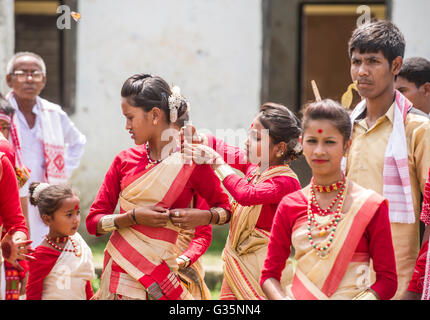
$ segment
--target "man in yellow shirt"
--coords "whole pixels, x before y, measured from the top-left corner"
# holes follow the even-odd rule
[[[374,190],[380,194],[384,194],[384,163],[386,159],[386,152],[390,137],[396,127],[394,119],[397,97],[404,97],[395,90],[395,79],[402,67],[405,45],[404,37],[398,28],[388,21],[377,21],[360,26],[354,31],[349,43],[349,53],[351,60],[351,67],[350,72],[353,81],[357,81],[358,94],[365,99],[365,111],[354,120],[352,138],[352,145],[347,160],[346,172],[347,177],[364,187]],[[406,136],[405,157],[407,152],[408,169],[413,207],[414,223],[392,221],[391,213],[395,201],[391,201],[390,210],[391,229],[396,261],[398,280],[398,288],[394,299],[400,299],[406,291],[409,282],[411,278],[420,246],[420,214],[421,200],[430,165],[430,120],[411,107],[408,112],[403,122]]]

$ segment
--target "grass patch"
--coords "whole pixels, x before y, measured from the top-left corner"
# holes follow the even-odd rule
[[[211,294],[211,300],[219,300],[220,296],[221,282],[219,282],[213,290],[210,290]]]

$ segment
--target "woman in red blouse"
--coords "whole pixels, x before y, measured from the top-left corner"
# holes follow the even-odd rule
[[[259,113],[254,119],[246,145],[246,151],[226,144],[221,140],[209,135],[204,144],[186,145],[186,154],[192,154],[195,162],[200,163],[209,163],[221,179],[224,186],[233,198],[232,213],[228,238],[223,254],[224,264],[224,277],[221,290],[221,299],[226,300],[244,299],[245,300],[266,298],[259,285],[260,270],[266,254],[268,239],[271,229],[273,218],[278,204],[284,195],[300,189],[300,184],[295,174],[290,168],[288,164],[299,156],[301,149],[299,138],[301,131],[298,119],[284,106],[272,103],[266,103],[261,108]],[[239,170],[244,174],[245,178],[237,174],[232,168]],[[174,222],[183,222],[183,220],[173,218]]]
[[[422,241],[422,245],[417,258],[413,274],[406,292],[402,298],[404,300],[430,300],[430,262],[428,249],[429,247],[430,219],[430,169],[429,171],[429,176],[426,182],[425,187],[420,220],[424,223],[425,229]]]
[[[181,229],[176,243],[177,262],[179,267],[178,273],[181,280],[187,287],[192,296],[197,300],[211,300],[211,293],[204,280],[205,272],[200,258],[201,258],[208,249],[212,240],[212,225],[196,226],[194,229]],[[205,210],[209,210],[210,208],[204,199],[196,191],[190,204],[190,208],[195,208]],[[171,124],[171,127],[178,131],[178,144],[180,144],[179,132],[189,120],[189,112],[185,112],[176,122]]]
[[[6,233],[1,240],[1,253],[6,261],[14,268],[19,271],[24,271],[23,267],[18,262],[21,260],[33,260],[35,259],[27,254],[34,251],[29,247],[32,241],[28,240],[28,231],[20,204],[17,180],[13,166],[8,158],[4,153],[0,152],[0,231],[3,226]],[[1,266],[1,259],[0,260],[0,268]]]
[[[11,120],[14,115],[15,111],[10,105],[8,101],[0,94],[0,152],[5,154],[14,168],[19,188],[21,188],[25,182],[28,175],[27,169],[23,166],[20,168],[13,145],[7,140],[16,134],[15,128],[11,125]],[[23,268],[19,270],[6,261],[3,266],[5,275],[5,293],[4,295],[6,300],[19,300],[20,295],[24,294],[25,288],[26,275],[28,270],[28,264],[26,260],[20,260],[19,264]],[[25,225],[28,225],[27,212],[27,198],[20,198],[21,207],[25,220]],[[2,237],[7,233],[3,230]],[[2,224],[0,215],[0,225]]]
[[[313,172],[311,184],[300,190],[284,197],[279,206],[275,216],[267,254],[261,277],[261,286],[269,299],[389,299],[394,296],[397,288],[397,279],[387,202],[384,198],[373,191],[364,188],[345,178],[341,168],[341,161],[351,144],[351,124],[347,111],[332,99],[309,104],[304,113],[302,142],[304,155]],[[287,285],[282,281],[282,272],[291,253],[291,246],[294,247],[295,270],[292,282]],[[373,263],[373,268],[376,273],[376,280],[372,285],[369,278],[370,258]]]
[[[196,192],[203,197],[210,207],[216,209],[218,214],[214,216],[209,210],[191,209],[199,225],[208,225],[217,219],[219,214],[228,215],[230,208],[227,194],[223,191],[219,181],[209,166],[198,166],[185,163],[172,135],[169,136],[170,124],[187,111],[187,102],[180,94],[176,88],[171,88],[162,78],[146,74],[137,74],[126,80],[121,91],[122,101],[122,112],[126,119],[126,127],[137,146],[120,152],[115,158],[90,209],[86,222],[89,234],[100,235],[113,231],[105,251],[105,257],[100,289],[96,294],[96,299],[192,299],[191,295],[178,279],[178,265],[174,248],[182,225],[172,225],[171,216],[180,216],[180,208],[187,208]],[[120,214],[114,214],[119,199]],[[167,134],[171,139],[163,139]]]

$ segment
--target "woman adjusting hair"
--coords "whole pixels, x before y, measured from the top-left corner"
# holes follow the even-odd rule
[[[211,208],[215,208],[221,212],[229,212],[230,207],[227,194],[223,192],[219,181],[209,166],[198,166],[186,164],[174,137],[167,134],[171,123],[187,111],[187,101],[172,90],[161,77],[145,74],[137,74],[126,80],[121,90],[122,102],[122,112],[126,120],[126,128],[137,146],[123,151],[116,156],[92,205],[86,221],[88,232],[97,236],[113,231],[105,250],[103,273],[99,291],[95,294],[95,299],[192,299],[191,295],[178,278],[178,270],[177,255],[174,249],[181,225],[173,225],[170,216],[181,217],[181,208],[187,208],[196,192],[204,198]],[[208,224],[211,213],[207,210],[193,209],[200,225]],[[120,214],[114,213],[118,200],[120,205]]]

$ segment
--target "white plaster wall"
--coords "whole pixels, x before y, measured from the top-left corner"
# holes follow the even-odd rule
[[[13,56],[14,52],[14,0],[0,0],[0,80],[0,92],[4,95],[8,92],[8,88],[4,79],[5,79],[7,62]]]
[[[178,85],[191,104],[191,117],[194,125],[214,131],[218,128],[247,129],[258,109],[260,103],[262,40],[262,23],[261,0],[122,0],[79,0],[79,12],[82,18],[78,23],[77,86],[77,111],[72,118],[87,137],[88,141],[82,162],[72,181],[80,191],[83,205],[90,205],[115,155],[122,150],[134,145],[125,129],[125,120],[121,114],[120,101],[120,89],[126,78],[136,73],[144,72],[160,75],[168,82]]]
[[[392,22],[397,25],[404,35],[406,42],[405,58],[416,56],[420,56],[430,60],[430,43],[429,39],[430,23],[429,15],[430,11],[430,0],[393,0],[392,18]]]

